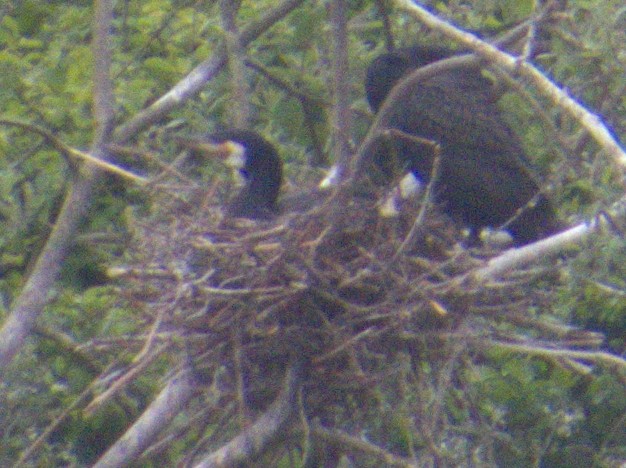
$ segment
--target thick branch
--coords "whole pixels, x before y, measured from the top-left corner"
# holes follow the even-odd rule
[[[193,379],[188,371],[176,378],[172,379],[140,417],[112,447],[99,459],[93,468],[109,468],[126,466],[138,457],[144,450],[148,448],[157,436],[179,413],[189,400],[195,395],[196,391],[193,385]]]
[[[607,217],[599,215],[591,221],[579,224],[563,232],[541,240],[520,248],[510,249],[497,257],[490,259],[486,266],[470,273],[471,277],[479,282],[483,282],[500,277],[531,263],[560,253],[569,245],[579,244],[581,240],[585,238],[590,234],[601,228],[610,228],[614,221],[624,220],[626,216],[626,197],[614,205]]]
[[[45,305],[49,302],[52,288],[80,223],[87,214],[93,190],[93,186],[97,170],[84,166],[79,172],[75,185],[68,194],[48,240],[37,260],[31,275],[28,279],[14,305],[11,313],[0,331],[0,368],[8,365],[20,349]],[[113,120],[112,109],[112,86],[110,82],[110,53],[108,46],[113,3],[109,0],[102,0],[95,3],[93,50],[96,56],[94,73],[95,83],[94,110],[96,114],[97,127],[95,140],[92,146],[91,155],[97,158],[107,159],[104,147],[110,133],[110,124]]]
[[[282,391],[266,412],[251,426],[218,450],[212,453],[196,466],[196,468],[209,468],[231,466],[250,465],[279,435],[289,421],[295,414],[297,396],[300,384],[301,364],[295,364],[288,368]]]

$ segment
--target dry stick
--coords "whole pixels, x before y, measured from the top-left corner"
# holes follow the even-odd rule
[[[567,112],[587,130],[601,147],[607,152],[623,172],[626,167],[626,154],[601,122],[598,116],[590,112],[572,98],[563,90],[558,87],[534,66],[500,50],[472,34],[460,30],[430,13],[425,9],[408,0],[394,0],[399,7],[406,11],[423,24],[469,47],[478,54],[506,70],[514,76],[520,76],[532,83],[539,92],[550,100],[556,106]]]
[[[475,270],[461,277],[457,281],[462,282],[468,280],[482,283],[503,276],[516,270],[520,267],[562,252],[569,245],[575,245],[591,233],[600,228],[611,226],[613,221],[610,217],[598,216],[591,221],[581,223],[563,232],[522,247],[508,250],[497,257],[490,259],[485,266]],[[611,207],[611,215],[619,219],[626,219],[626,196]]]
[[[522,353],[547,357],[562,357],[574,360],[581,360],[614,367],[622,372],[626,372],[626,360],[616,355],[610,353],[599,351],[585,351],[561,349],[549,348],[519,344],[504,343],[496,341],[491,341],[490,345],[496,347],[512,351],[518,353]]]
[[[176,169],[175,164],[177,162],[168,163],[162,162],[158,153],[138,149],[115,144],[111,144],[106,148],[113,154],[125,156],[137,156],[148,162],[157,166],[162,170],[162,174],[152,178],[150,182],[153,184],[163,178],[165,174],[171,175],[191,186],[197,185],[198,182],[188,177]]]
[[[70,162],[74,159],[79,159],[95,167],[119,176],[139,185],[144,185],[149,182],[146,178],[136,175],[120,167],[81,151],[66,144],[47,130],[33,124],[11,120],[0,119],[0,125],[16,126],[37,134],[43,137]]]
[[[429,203],[433,198],[434,186],[437,181],[439,174],[441,155],[441,150],[440,146],[437,142],[419,137],[417,137],[399,132],[396,130],[389,130],[398,137],[398,133],[401,133],[403,138],[408,138],[415,143],[431,146],[434,154],[432,167],[430,176],[430,180],[426,188],[420,211],[416,217],[412,226],[404,240],[392,258],[391,263],[395,263],[400,255],[402,255],[412,243],[419,228],[423,223]]]
[[[419,82],[423,81],[443,73],[455,70],[478,67],[480,63],[480,59],[474,55],[470,54],[465,54],[436,62],[417,69],[413,71],[400,80],[392,89],[387,97],[384,101],[360,146],[356,156],[353,160],[351,166],[348,176],[351,178],[357,178],[364,169],[366,161],[364,159],[370,146],[378,138],[380,134],[386,127],[387,123],[393,112],[395,103],[406,100],[408,96]]]

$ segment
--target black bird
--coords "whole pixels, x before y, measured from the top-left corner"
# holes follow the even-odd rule
[[[305,212],[321,204],[328,195],[327,187],[322,187],[318,184],[301,188],[296,192],[281,197],[280,193],[283,182],[283,164],[274,146],[254,131],[239,129],[230,129],[220,131],[198,139],[178,138],[180,143],[198,153],[207,153],[220,157],[241,176],[242,188],[226,205],[225,214],[231,217],[261,220],[269,220],[281,214]]]
[[[241,129],[229,129],[214,133],[201,139],[180,139],[181,143],[193,150],[210,153],[223,157],[227,165],[236,170],[242,178],[243,185],[240,191],[228,204],[226,208],[226,214],[233,217],[266,220],[273,218],[279,211],[277,200],[283,180],[283,165],[273,145],[255,132]]]
[[[427,183],[432,172],[434,155],[433,148],[410,139],[411,135],[439,143],[441,149],[439,175],[434,187],[434,201],[455,220],[470,228],[472,237],[476,238],[483,227],[505,227],[511,234],[517,246],[529,243],[556,232],[561,227],[552,204],[539,190],[539,186],[533,176],[520,141],[505,122],[494,100],[493,85],[481,75],[480,67],[447,71],[414,84],[402,101],[391,103],[391,109],[382,117],[381,128],[397,129],[402,136],[393,138],[391,147],[378,141],[371,146],[367,157],[383,170],[394,153],[402,167]],[[367,72],[366,85],[367,98],[373,110],[377,111],[392,88],[410,71],[456,53],[445,49],[416,46],[381,55],[373,61]]]
[[[413,46],[399,49],[393,52],[383,54],[374,59],[368,68],[366,75],[365,87],[367,100],[373,111],[377,112],[394,85],[404,76],[411,71],[437,61],[453,56],[455,52],[447,48],[434,46],[430,47],[420,46]]]

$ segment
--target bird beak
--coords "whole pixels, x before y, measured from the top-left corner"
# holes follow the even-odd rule
[[[184,146],[190,149],[211,157],[216,157],[223,160],[227,166],[236,169],[242,169],[245,164],[245,148],[240,144],[230,140],[220,143],[213,143],[199,139],[179,139],[179,142]]]

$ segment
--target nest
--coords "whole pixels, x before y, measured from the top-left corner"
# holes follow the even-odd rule
[[[220,392],[221,397],[246,408],[247,414],[267,408],[279,391],[287,363],[295,357],[307,361],[305,393],[307,416],[335,422],[347,407],[357,407],[364,417],[372,403],[372,389],[378,385],[395,386],[393,377],[407,356],[414,367],[425,361],[433,369],[447,365],[452,354],[487,346],[488,340],[523,341],[514,330],[531,326],[538,336],[556,336],[557,330],[528,315],[529,306],[544,301],[540,288],[528,288],[546,269],[520,272],[500,283],[475,284],[470,272],[484,263],[485,252],[459,248],[458,232],[446,217],[424,208],[419,200],[396,218],[381,218],[377,207],[378,201],[339,192],[306,213],[285,214],[270,222],[224,219],[213,194],[224,188],[219,183],[212,190],[177,191],[177,196],[158,194],[151,214],[138,220],[129,253],[133,261],[124,268],[124,295],[134,308],[140,308],[147,318],[147,330],[167,341],[182,365],[191,365],[200,382]]]

